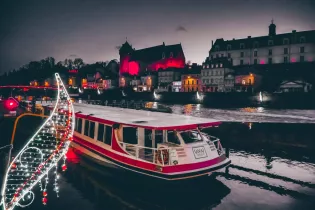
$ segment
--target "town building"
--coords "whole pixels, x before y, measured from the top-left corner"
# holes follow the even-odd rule
[[[202,91],[205,92],[229,92],[233,90],[234,88],[234,71],[231,67],[231,63],[229,59],[222,57],[224,58],[218,58],[211,60],[206,60],[201,71]]]
[[[312,85],[311,84],[301,80],[287,81],[289,80],[285,81],[284,81],[280,84],[279,89],[277,92],[283,93],[292,92],[307,92],[311,91],[312,87]]]
[[[173,81],[172,86],[172,92],[180,92],[181,90],[182,85],[182,81]]]
[[[78,70],[76,69],[71,69],[69,70],[68,71],[68,75],[67,73],[68,79],[68,87],[72,88],[76,88],[78,85],[77,80],[78,82]]]
[[[111,79],[103,79],[103,89],[105,90],[112,89],[117,87],[117,80]]]
[[[245,70],[247,71],[236,71],[235,74],[235,84],[234,84],[236,92],[253,92],[258,89],[261,85],[262,76],[258,74],[254,73],[249,70]]]
[[[169,92],[173,90],[173,82],[176,81],[181,81],[181,73],[183,69],[173,68],[169,68],[165,70],[159,70],[158,73],[158,90],[159,92],[163,92],[167,91]]]
[[[151,91],[156,87],[157,83],[157,77],[154,75],[145,75],[147,76],[143,76],[139,77],[141,78],[141,84],[137,86],[137,91],[142,92],[147,91]]]
[[[239,39],[225,40],[222,38],[216,40],[214,44],[212,40],[212,46],[209,52],[209,60],[212,60],[216,58],[225,57],[229,58],[233,66],[246,65],[273,64],[284,63],[307,62],[315,62],[315,30],[298,32],[295,30],[289,33],[279,34],[276,33],[276,25],[272,22],[269,26],[269,34],[265,36],[255,37],[248,36],[247,38]]]
[[[132,81],[132,77],[127,75],[124,75],[119,77],[119,81],[118,83],[120,88],[123,88],[130,87],[131,84],[129,83]]]
[[[161,45],[156,46],[144,49],[136,50],[126,41],[121,47],[119,51],[120,57],[120,75],[127,73],[131,75],[138,75],[142,73],[148,71],[157,71],[161,69],[166,69],[171,67],[178,68],[184,68],[185,64],[185,58],[183,50],[181,44],[169,45],[165,45],[165,42]]]
[[[202,91],[202,85],[200,73],[201,73],[201,66],[188,66],[186,70],[184,71],[183,72],[181,76],[181,83],[182,87],[181,88],[181,92],[191,92]]]

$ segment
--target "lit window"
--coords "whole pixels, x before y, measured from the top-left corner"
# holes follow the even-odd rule
[[[223,67],[223,64],[221,62],[220,67]]]
[[[212,63],[211,68],[214,68],[214,65]]]
[[[218,66],[218,64],[216,64],[216,69]]]
[[[209,65],[207,65],[207,68],[209,68]]]
[[[246,80],[244,79],[242,79],[242,84],[245,85],[246,84]]]

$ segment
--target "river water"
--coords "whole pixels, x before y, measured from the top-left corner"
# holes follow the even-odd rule
[[[221,137],[223,146],[229,150],[232,163],[228,170],[217,172],[206,178],[189,184],[177,185],[166,184],[159,186],[140,180],[130,179],[127,175],[120,176],[105,168],[100,167],[77,155],[71,149],[68,154],[68,170],[60,173],[61,177],[59,181],[60,193],[58,199],[52,188],[52,182],[48,187],[48,201],[46,206],[42,205],[38,186],[35,190],[35,202],[27,209],[45,209],[49,210],[62,209],[90,210],[105,209],[111,210],[120,209],[185,209],[190,210],[205,209],[254,209],[258,210],[273,209],[315,209],[315,157],[314,150],[315,110],[270,110],[262,108],[251,108],[223,110],[206,108],[199,105],[188,105],[184,106],[172,105],[172,109],[175,113],[214,118],[225,121],[219,129],[206,131]],[[21,120],[16,142],[20,144],[29,138],[31,132],[24,132],[36,128],[41,122],[29,119]],[[1,138],[0,145],[4,145],[10,134],[10,127],[12,122],[7,121],[0,123]]]

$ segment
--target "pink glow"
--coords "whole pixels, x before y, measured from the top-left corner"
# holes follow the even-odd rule
[[[178,68],[184,68],[185,66],[185,58],[182,56],[181,56],[174,58],[175,57],[170,58],[162,59],[149,64],[148,63],[147,69],[150,71],[157,71],[160,69],[166,69],[171,67]],[[127,73],[129,73],[131,75],[138,75],[138,74],[140,70],[140,66],[138,61],[133,61],[129,62],[130,58],[130,56],[128,55],[120,58],[120,74]]]
[[[127,73],[129,73],[129,61],[130,57],[129,55],[125,55],[127,56],[120,57],[120,74]]]
[[[265,61],[264,60],[260,60],[260,64],[265,64]]]
[[[291,58],[291,62],[293,63],[297,61],[296,60],[295,58]]]
[[[131,75],[138,75],[140,67],[139,66],[138,62],[134,61],[130,62],[129,63],[129,72],[127,72]]]

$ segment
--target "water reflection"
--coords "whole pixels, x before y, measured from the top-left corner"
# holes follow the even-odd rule
[[[174,184],[168,183],[164,185],[161,185],[157,183],[149,182],[127,178],[120,178],[105,170],[95,165],[88,160],[81,159],[79,164],[70,164],[69,171],[64,175],[68,182],[73,183],[73,185],[88,199],[95,204],[95,208],[100,209],[105,207],[108,209],[210,209],[215,207],[220,204],[222,199],[230,193],[230,189],[221,182],[211,177],[206,177],[206,179],[195,181],[189,184]]]

